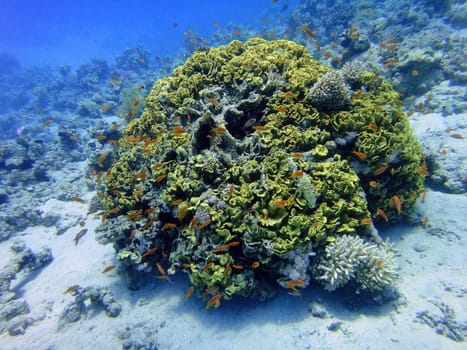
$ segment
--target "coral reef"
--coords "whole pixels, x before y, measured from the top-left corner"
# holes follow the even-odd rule
[[[397,276],[395,255],[389,243],[385,242],[379,245],[373,243],[365,242],[362,238],[353,236],[344,235],[344,236],[337,237],[335,241],[326,246],[325,251],[325,256],[321,257],[316,267],[317,279],[322,282],[326,290],[332,291],[345,285],[350,282],[357,284],[356,291],[367,290],[371,291],[384,289],[390,287]]]
[[[117,158],[99,179],[97,193],[105,208],[101,215],[104,222],[96,237],[100,242],[113,244],[121,261],[140,272],[151,272],[157,265],[158,277],[165,279],[177,271],[187,272],[196,294],[208,300],[207,307],[218,306],[220,299],[230,299],[235,295],[267,297],[278,284],[295,293],[310,283],[313,264],[326,256],[326,246],[346,235],[359,236],[367,240],[378,239],[374,226],[399,220],[410,213],[422,187],[424,175],[420,170],[422,163],[420,146],[413,136],[396,93],[389,84],[376,74],[353,68],[359,78],[347,85],[342,73],[320,64],[302,46],[286,40],[268,41],[256,38],[244,43],[235,40],[226,46],[198,51],[168,77],[157,81],[146,100],[146,107],[141,117],[131,120],[120,138]],[[360,286],[375,290],[386,287],[389,280],[365,278],[359,273]],[[330,98],[318,91],[331,92]]]
[[[107,62],[104,60],[94,59],[89,63],[81,64],[76,71],[76,76],[77,80],[81,86],[87,89],[95,89],[99,83],[100,83],[109,76],[109,68]]]

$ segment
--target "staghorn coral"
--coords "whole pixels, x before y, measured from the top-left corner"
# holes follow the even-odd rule
[[[351,92],[341,75],[314,60],[304,47],[286,40],[268,41],[256,38],[244,43],[235,40],[228,45],[196,52],[169,77],[157,81],[147,99],[143,114],[129,123],[119,141],[118,157],[99,184],[99,196],[106,210],[102,215],[106,220],[98,233],[98,241],[113,243],[120,260],[132,269],[140,272],[152,272],[157,264],[159,277],[166,278],[179,270],[187,273],[197,295],[206,299],[213,297],[209,305],[218,306],[219,298],[229,299],[236,295],[266,297],[279,285],[296,292],[318,276],[310,274],[320,257],[325,257],[325,247],[345,235],[361,236],[368,240],[378,238],[371,219],[377,224],[382,222],[377,210],[385,210],[391,223],[410,212],[422,188],[423,176],[416,172],[421,162],[421,150],[398,103],[398,96],[389,84],[373,73],[363,72],[359,78],[366,89]],[[310,102],[309,91],[327,81],[336,81],[344,98],[317,103]],[[403,212],[399,213],[390,200],[396,194],[400,200]],[[371,289],[387,286],[382,278]]]
[[[320,257],[316,270],[317,279],[321,282],[326,290],[331,291],[342,287],[351,281],[357,285],[356,290],[367,290],[372,291],[385,289],[391,286],[397,276],[397,266],[394,252],[391,246],[387,241],[379,245],[367,242],[359,237],[346,235],[335,238],[337,239],[325,247],[325,256]]]

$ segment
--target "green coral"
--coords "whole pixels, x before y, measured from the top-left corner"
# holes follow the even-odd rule
[[[310,276],[315,279],[313,262],[326,255],[326,247],[347,235],[375,238],[375,231],[370,219],[378,224],[383,222],[377,210],[384,210],[392,223],[409,213],[422,187],[423,178],[416,172],[421,163],[421,148],[413,136],[396,94],[389,84],[372,73],[359,71],[358,82],[366,91],[345,89],[346,105],[329,105],[333,100],[326,100],[326,108],[322,110],[312,103],[310,93],[317,82],[327,92],[325,76],[342,76],[326,74],[332,70],[314,60],[304,47],[286,40],[268,41],[256,38],[244,43],[233,40],[229,45],[196,52],[169,77],[157,81],[148,97],[143,114],[129,123],[119,143],[119,158],[102,179],[100,196],[107,211],[107,239],[113,242],[121,260],[141,271],[151,271],[158,262],[170,273],[186,271],[199,296],[206,298],[218,294],[226,300],[235,295],[263,297],[269,295],[274,284],[296,291],[310,282]],[[397,195],[403,208],[400,214],[391,199]]]

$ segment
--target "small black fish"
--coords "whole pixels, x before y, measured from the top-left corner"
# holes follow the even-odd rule
[[[74,239],[75,245],[76,247],[82,237],[86,234],[88,230],[87,228],[83,228],[82,230],[77,233]]]

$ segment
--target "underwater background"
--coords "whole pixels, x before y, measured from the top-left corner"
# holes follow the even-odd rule
[[[211,1],[48,1],[0,2],[0,349],[205,349],[451,349],[462,348],[467,335],[466,264],[467,161],[465,140],[467,124],[467,4],[462,0],[326,1],[305,0]]]

